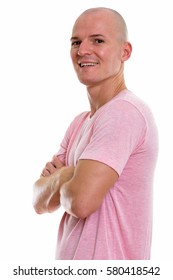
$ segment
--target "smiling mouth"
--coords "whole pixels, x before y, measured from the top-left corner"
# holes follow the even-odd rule
[[[98,65],[98,63],[95,63],[92,62],[88,63],[79,63],[79,66],[82,67],[92,67]]]

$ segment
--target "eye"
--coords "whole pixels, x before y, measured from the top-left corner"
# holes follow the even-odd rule
[[[102,39],[95,39],[95,43],[98,44],[104,43],[104,40]]]
[[[79,46],[81,42],[80,40],[75,40],[77,41],[73,41],[71,44],[71,46],[76,47],[74,46]]]

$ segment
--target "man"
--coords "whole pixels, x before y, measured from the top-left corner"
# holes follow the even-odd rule
[[[61,144],[59,152],[53,157],[52,161],[47,163],[39,180],[35,181],[33,205],[37,213],[51,212],[56,210],[60,205],[64,207],[65,211],[60,224],[57,243],[56,259],[71,259],[76,260],[83,259],[149,259],[150,255],[152,231],[152,192],[154,172],[158,150],[156,125],[148,106],[126,88],[124,77],[124,64],[130,57],[133,48],[127,39],[127,29],[123,17],[114,10],[105,8],[93,8],[82,13],[76,21],[72,30],[71,45],[71,56],[74,67],[80,82],[86,85],[91,111],[83,113],[76,117],[69,127]]]

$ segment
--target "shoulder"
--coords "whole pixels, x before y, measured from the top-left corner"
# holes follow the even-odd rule
[[[121,93],[102,106],[96,113],[95,115],[95,119],[96,123],[101,122],[108,122],[108,124],[113,123],[122,124],[122,121],[130,121],[130,119],[136,119],[134,120],[143,119],[143,105],[142,101],[129,92],[126,92],[126,91]]]
[[[115,97],[103,106],[98,113],[97,117],[98,121],[99,119],[103,120],[104,119],[108,121],[115,122],[119,121],[120,122],[123,120],[128,122],[139,121],[143,123],[144,124],[148,122],[151,118],[153,118],[151,110],[147,104],[140,98],[130,91],[129,90],[125,90],[120,93]]]
[[[124,107],[129,109],[138,111],[138,113],[142,115],[144,118],[145,119],[148,115],[152,115],[151,109],[150,108],[148,104],[141,98],[136,95],[132,92],[128,90],[124,90],[126,91],[121,92],[113,101],[116,106],[121,106],[122,108]]]

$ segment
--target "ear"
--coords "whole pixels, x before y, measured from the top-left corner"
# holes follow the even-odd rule
[[[122,53],[121,60],[122,62],[126,61],[130,58],[132,51],[132,46],[130,42],[125,42],[122,47]]]

